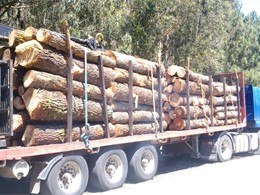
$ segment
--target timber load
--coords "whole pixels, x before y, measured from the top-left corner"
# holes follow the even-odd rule
[[[170,130],[179,130],[203,128],[208,128],[211,126],[219,126],[237,124],[240,114],[238,110],[238,88],[234,85],[230,85],[229,83],[214,81],[211,77],[193,72],[182,67],[173,65],[168,68],[166,75],[166,79],[167,83],[164,91],[167,97],[167,101],[164,101],[163,108],[169,131]]]
[[[237,124],[240,116],[239,108],[238,87],[230,81],[224,81],[194,72],[185,68],[174,65],[169,66],[167,70],[163,67],[154,62],[114,51],[92,50],[76,42],[71,41],[72,61],[72,110],[73,126],[71,134],[72,141],[77,141],[83,133],[87,133],[91,140],[101,139],[109,137],[116,137],[155,133],[168,130],[185,130]],[[68,59],[65,35],[45,29],[36,29],[29,26],[25,31],[15,30],[9,35],[9,48],[2,55],[4,60],[14,59],[13,68],[13,103],[14,107],[13,124],[14,135],[12,139],[14,143],[27,146],[61,143],[67,142],[69,134],[66,127],[68,104],[67,98],[68,90]],[[86,116],[89,124],[88,129],[85,125]]]
[[[90,139],[100,139],[108,137],[115,137],[153,133],[157,132],[160,129],[159,124],[160,115],[158,107],[159,104],[158,87],[164,88],[165,82],[165,68],[161,66],[160,71],[158,65],[154,62],[113,51],[108,51],[92,50],[78,43],[71,41],[71,48],[73,56],[72,63],[72,105],[73,117],[72,140],[75,141],[79,140],[82,133],[88,133]],[[14,59],[13,78],[14,108],[13,127],[16,136],[13,137],[15,143],[23,143],[24,146],[31,146],[48,144],[63,143],[68,141],[68,133],[66,129],[67,113],[68,106],[67,99],[68,88],[67,83],[68,70],[66,41],[65,36],[59,33],[45,29],[36,29],[32,27],[28,27],[25,31],[15,30],[10,34],[9,41],[9,45],[11,49],[5,52],[4,59]],[[162,124],[161,128],[166,129],[167,124],[161,112]],[[89,128],[85,128],[85,119],[86,113],[88,117]],[[166,95],[162,94],[161,101],[167,101]],[[88,80],[85,82],[86,74]],[[102,67],[100,63],[102,57]],[[83,64],[86,60],[87,64]],[[87,106],[87,113],[85,107]]]

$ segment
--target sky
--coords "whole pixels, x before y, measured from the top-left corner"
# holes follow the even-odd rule
[[[259,17],[260,15],[260,0],[241,0],[242,4],[242,12],[246,15],[252,11],[255,10],[257,13]]]

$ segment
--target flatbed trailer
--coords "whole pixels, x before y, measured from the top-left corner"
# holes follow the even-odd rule
[[[102,191],[117,188],[123,185],[127,176],[131,179],[138,182],[144,181],[153,178],[156,173],[158,164],[158,155],[162,154],[166,155],[185,151],[191,153],[196,158],[224,161],[231,159],[233,153],[247,152],[259,150],[259,133],[255,132],[251,132],[247,130],[246,109],[246,104],[243,73],[233,73],[214,76],[219,78],[232,78],[236,80],[238,94],[238,108],[239,108],[237,124],[233,125],[215,126],[211,123],[208,128],[203,128],[191,129],[189,126],[186,130],[178,131],[169,129],[165,130],[160,129],[153,134],[131,135],[123,137],[109,137],[97,140],[85,140],[65,143],[26,147],[20,146],[2,147],[0,150],[0,181],[4,178],[16,178],[29,177],[31,182],[30,188],[30,192],[36,194],[41,191],[44,194],[79,194],[83,193],[89,181],[93,186]],[[12,72],[9,68],[9,82],[1,84],[1,92],[10,90],[8,98],[8,104],[1,104],[2,111],[7,111],[12,114],[12,90],[10,86],[12,85]],[[1,134],[7,137],[13,134],[10,127],[12,117],[2,114],[1,121],[4,127],[1,130]],[[187,86],[187,98],[189,98],[190,92]],[[189,79],[186,79],[187,85],[189,86]],[[227,82],[223,79],[223,85]],[[12,63],[8,65],[12,68]],[[158,101],[162,101],[160,97]],[[2,93],[1,98],[4,97]],[[212,87],[210,83],[211,91]],[[162,93],[160,89],[158,91]]]

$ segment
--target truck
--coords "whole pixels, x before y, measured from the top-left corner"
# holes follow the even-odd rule
[[[11,178],[21,179],[22,178],[30,178],[30,192],[33,194],[43,193],[44,194],[82,194],[89,183],[99,190],[104,191],[121,187],[125,182],[127,177],[136,182],[141,182],[151,179],[156,175],[158,164],[159,155],[169,155],[183,153],[190,153],[194,158],[222,162],[230,160],[233,154],[246,152],[259,153],[260,143],[259,123],[260,115],[260,88],[251,85],[245,86],[243,72],[230,73],[210,76],[221,83],[223,87],[224,113],[225,113],[223,125],[216,126],[214,122],[213,103],[213,88],[212,79],[210,79],[209,86],[209,105],[212,109],[208,119],[209,123],[205,127],[191,128],[191,109],[190,100],[191,96],[189,74],[188,70],[185,81],[186,89],[184,98],[187,103],[187,109],[186,128],[181,130],[172,129],[168,126],[165,130],[162,123],[163,110],[162,97],[163,91],[160,78],[158,76],[159,84],[155,90],[158,94],[158,101],[154,103],[159,112],[158,128],[155,132],[143,134],[134,134],[131,130],[127,136],[113,137],[107,133],[105,138],[93,140],[90,140],[88,135],[83,133],[80,140],[72,141],[71,136],[67,142],[54,144],[30,146],[17,146],[9,144],[10,140],[14,134],[12,125],[13,108],[13,60],[0,60],[0,97],[1,101],[0,110],[0,180]],[[228,100],[229,95],[226,85],[231,81],[235,83],[236,91],[237,120],[232,124],[228,124]],[[130,77],[129,80],[130,86],[133,82],[131,77],[134,76],[130,67],[129,72]],[[133,109],[129,105],[129,121],[131,120]],[[160,76],[160,66],[158,66],[157,70]],[[129,129],[131,129],[132,122],[129,122]],[[101,75],[102,84],[105,77]],[[103,111],[107,105],[103,103]],[[103,101],[106,98],[103,92]],[[74,123],[71,117],[69,122]],[[99,65],[102,67],[102,60]],[[68,127],[67,131],[72,131]],[[68,88],[68,92],[72,89]]]

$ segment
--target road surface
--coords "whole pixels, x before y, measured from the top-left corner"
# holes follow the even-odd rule
[[[89,186],[84,194],[85,195],[135,195],[139,194],[148,195],[160,195],[164,194],[179,195],[256,195],[260,194],[259,176],[260,174],[260,155],[251,156],[250,155],[236,156],[231,160],[223,163],[215,162],[208,162],[192,159],[188,156],[183,156],[172,158],[166,158],[160,159],[160,161],[157,175],[151,180],[140,183],[132,183],[126,182],[123,187],[117,189],[104,192],[97,192]],[[29,194],[28,187],[29,189],[29,182],[25,180],[22,184],[14,180],[8,180],[8,182],[4,181],[0,177],[0,194]]]

